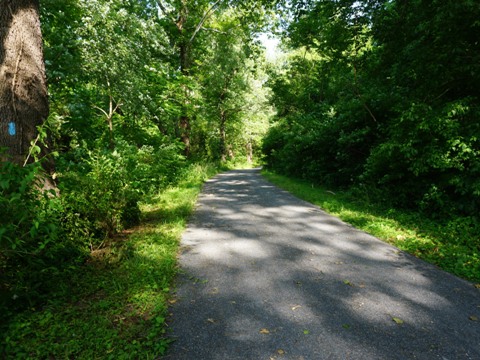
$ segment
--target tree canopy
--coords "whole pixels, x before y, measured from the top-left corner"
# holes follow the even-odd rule
[[[280,173],[328,186],[332,189],[349,190],[382,206],[419,211],[432,219],[453,219],[455,230],[477,235],[480,228],[480,11],[477,0],[111,0],[0,0],[0,146],[0,264],[0,322],[20,309],[31,309],[48,302],[59,278],[68,278],[72,271],[126,229],[141,223],[141,200],[150,199],[189,176],[196,163],[255,163]],[[14,132],[17,106],[27,104],[16,95],[36,93],[39,100],[30,102],[20,145],[5,134]],[[272,33],[281,39],[282,56],[269,61],[258,36]],[[12,16],[24,9],[31,32]],[[480,243],[469,240],[464,246],[477,255]],[[55,189],[44,189],[41,178],[52,178]],[[462,265],[474,266],[473,259],[458,259]],[[41,55],[40,26],[43,39],[44,63]],[[8,152],[15,155],[15,161],[8,161]]]

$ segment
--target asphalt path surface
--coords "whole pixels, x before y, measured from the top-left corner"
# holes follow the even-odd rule
[[[183,237],[176,302],[172,307],[172,330],[175,341],[166,357],[170,359],[214,360],[249,359],[428,359],[456,360],[461,359],[480,359],[480,291],[472,284],[446,273],[328,215],[319,208],[301,200],[274,186],[262,178],[258,169],[232,171],[221,174],[207,182],[199,199],[196,211]]]

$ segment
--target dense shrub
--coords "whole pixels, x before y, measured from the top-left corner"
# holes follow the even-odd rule
[[[162,189],[176,180],[184,161],[178,145],[163,146],[156,149],[151,146],[138,147],[119,141],[114,151],[106,150],[85,152],[81,149],[71,157],[60,162],[60,187],[63,199],[70,212],[79,214],[82,219],[86,220],[90,232],[94,234],[95,242],[89,245],[95,247],[101,244],[106,237],[110,237],[123,229],[136,225],[140,220],[140,214],[138,203],[143,196]]]
[[[33,306],[39,301],[44,300],[47,295],[53,291],[57,291],[55,281],[84,255],[82,247],[75,243],[78,229],[73,226],[74,219],[65,215],[62,202],[56,195],[55,191],[42,190],[43,182],[42,170],[38,163],[28,165],[24,167],[8,162],[2,162],[0,170],[0,313],[5,314],[23,306]]]
[[[157,148],[150,146],[138,147],[119,142],[116,150],[94,151],[78,149],[57,160],[58,190],[43,190],[44,175],[40,163],[34,163],[24,167],[8,162],[1,163],[0,172],[0,309],[5,316],[16,309],[37,304],[52,298],[53,294],[67,290],[61,286],[69,273],[88,256],[88,250],[101,247],[107,238],[112,237],[121,230],[138,224],[140,220],[139,200],[144,196],[155,193],[173,183],[182,175],[184,160],[180,154],[181,148],[177,145],[161,146]]]
[[[477,86],[479,73],[478,35],[480,8],[470,1],[435,1],[436,7],[427,2],[363,2],[351,1],[329,2],[306,2],[288,31],[291,46],[300,49],[271,76],[272,101],[278,110],[277,119],[264,141],[267,165],[279,172],[338,187],[355,187],[397,207],[419,209],[436,218],[463,217],[478,217],[480,209],[480,93]]]

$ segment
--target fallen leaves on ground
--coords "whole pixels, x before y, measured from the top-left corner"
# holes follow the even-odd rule
[[[479,318],[476,316],[473,315],[468,318],[472,321],[479,321]]]
[[[403,320],[397,317],[393,317],[392,319],[395,323],[399,324],[403,324],[404,322]]]
[[[262,334],[270,334],[270,331],[268,329],[264,328],[262,328],[259,332]]]

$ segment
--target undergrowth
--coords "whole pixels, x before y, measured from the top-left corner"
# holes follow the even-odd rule
[[[54,280],[57,287],[69,289],[53,296],[39,308],[32,307],[9,317],[0,324],[0,358],[13,359],[153,359],[164,353],[168,345],[166,318],[170,288],[176,272],[176,255],[181,234],[192,211],[202,183],[218,171],[217,166],[196,164],[186,167],[179,183],[168,188],[141,205],[143,223],[132,230],[123,232],[112,239],[102,248],[92,251],[85,264],[68,273],[68,277]]]
[[[471,281],[480,282],[480,224],[476,218],[470,217],[453,217],[449,219],[434,220],[419,212],[408,212],[373,203],[366,197],[353,192],[334,192],[320,186],[301,180],[289,178],[267,171],[263,171],[264,176],[273,183],[303,199],[317,205],[329,213],[356,227],[365,231],[417,257],[436,265],[444,270]]]

